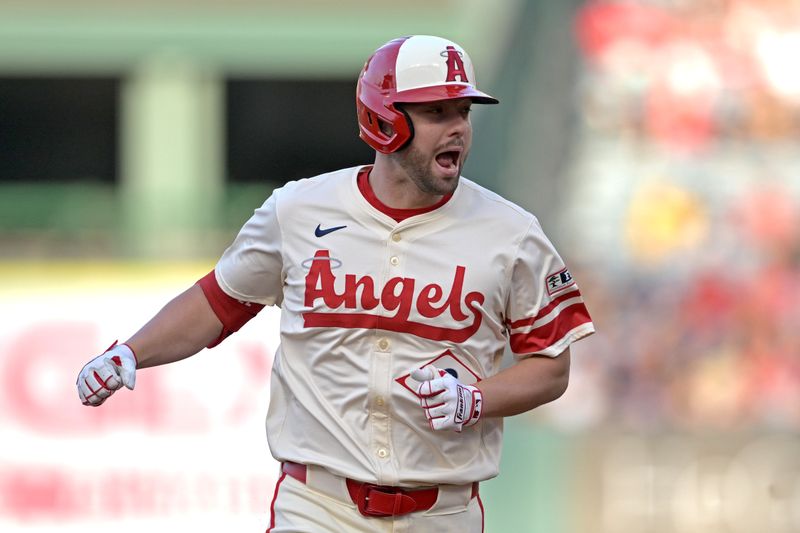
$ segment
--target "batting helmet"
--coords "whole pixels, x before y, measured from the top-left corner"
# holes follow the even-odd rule
[[[356,100],[360,137],[373,148],[382,153],[391,153],[401,149],[413,139],[413,125],[407,114],[395,104],[434,101],[469,97],[476,103],[497,104],[498,100],[478,90],[475,84],[475,76],[471,60],[463,48],[455,43],[439,37],[419,35],[395,39],[382,46],[368,59],[358,78]],[[381,129],[381,121],[391,126],[393,132],[389,135]]]

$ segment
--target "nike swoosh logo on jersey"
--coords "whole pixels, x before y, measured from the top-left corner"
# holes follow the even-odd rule
[[[346,228],[346,225],[332,227],[330,228],[322,229],[319,223],[315,230],[315,237],[322,237],[332,232],[342,229]]]

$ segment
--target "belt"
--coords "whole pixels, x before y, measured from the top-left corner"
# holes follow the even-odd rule
[[[378,485],[345,478],[345,483],[350,497],[362,515],[370,517],[380,517],[395,516],[427,510],[434,506],[439,497],[439,487],[416,489]],[[291,462],[283,462],[281,471],[304,484],[307,482],[307,465]],[[474,481],[471,485],[470,500],[479,495],[479,483]]]

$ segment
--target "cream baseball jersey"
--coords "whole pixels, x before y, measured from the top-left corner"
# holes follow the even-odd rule
[[[595,331],[577,285],[533,215],[463,177],[452,196],[434,209],[398,222],[369,201],[358,187],[358,167],[285,184],[271,195],[246,224],[215,266],[216,283],[227,295],[240,301],[281,306],[281,344],[275,357],[271,381],[271,398],[266,424],[271,452],[277,460],[320,465],[336,474],[381,485],[415,486],[448,483],[461,484],[490,478],[498,474],[503,419],[487,418],[461,432],[432,432],[415,394],[409,371],[431,363],[480,388],[480,381],[498,372],[506,344],[519,357],[534,354],[557,356],[571,343]]]

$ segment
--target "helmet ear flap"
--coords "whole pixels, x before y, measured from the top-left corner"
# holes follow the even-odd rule
[[[369,146],[382,153],[392,153],[408,143],[413,131],[408,114],[395,106],[394,99],[397,89],[395,77],[397,54],[401,45],[408,38],[401,38],[389,42],[374,53],[367,61],[359,77],[356,90],[356,102],[360,136]]]
[[[414,128],[413,122],[410,116],[401,104],[393,106],[403,115],[404,119],[404,124],[407,128],[408,133],[407,133],[405,141],[399,146],[394,150],[397,151],[402,150],[412,142],[415,133]]]
[[[359,129],[359,135],[369,146],[382,153],[392,153],[407,145],[413,136],[413,126],[410,118],[406,111],[394,105],[387,106],[382,109],[370,106],[359,97],[357,101]]]

